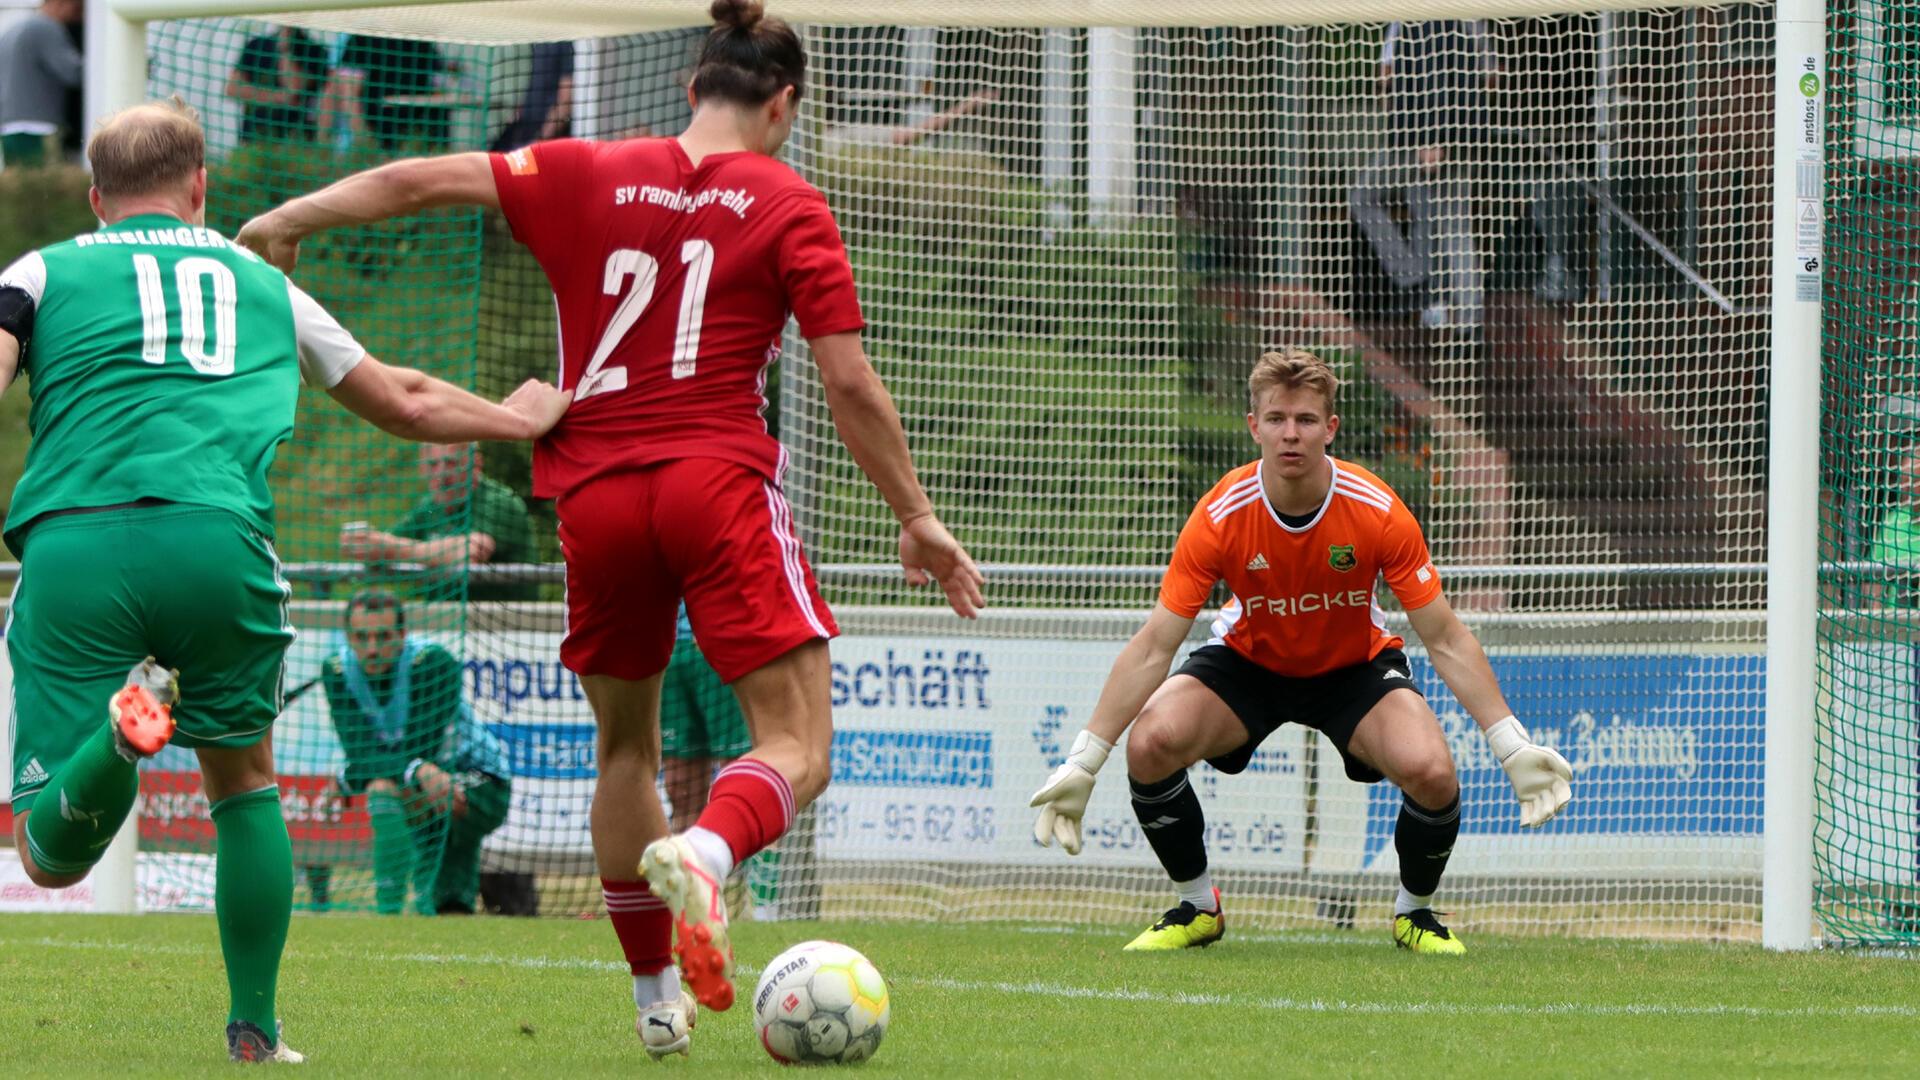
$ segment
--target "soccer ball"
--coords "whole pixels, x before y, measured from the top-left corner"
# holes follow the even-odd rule
[[[858,951],[838,943],[814,940],[795,945],[772,960],[761,976],[754,997],[755,1027],[767,1052],[780,1063],[853,1063],[866,1060],[877,1050],[890,1019],[889,987],[873,964]]]

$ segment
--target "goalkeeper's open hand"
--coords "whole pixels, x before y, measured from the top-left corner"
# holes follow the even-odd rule
[[[1078,735],[1067,758],[1031,798],[1030,806],[1040,808],[1034,831],[1035,839],[1043,846],[1050,846],[1056,839],[1068,854],[1077,855],[1082,849],[1082,820],[1098,772],[1113,747],[1109,742],[1083,729]]]
[[[1556,750],[1534,743],[1515,717],[1509,716],[1484,731],[1489,747],[1507,774],[1521,805],[1523,826],[1532,828],[1541,826],[1558,814],[1571,800],[1571,766]]]

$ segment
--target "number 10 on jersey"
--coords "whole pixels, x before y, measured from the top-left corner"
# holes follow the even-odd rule
[[[607,358],[651,305],[660,268],[656,259],[642,251],[623,248],[609,254],[603,276],[603,294],[622,297],[576,388],[574,401],[627,388],[628,376],[625,367],[606,365]],[[683,242],[679,255],[686,266],[671,364],[671,378],[682,379],[695,375],[704,308],[715,253],[711,242],[696,239]]]

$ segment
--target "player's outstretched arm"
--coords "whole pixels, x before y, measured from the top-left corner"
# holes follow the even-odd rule
[[[499,210],[500,203],[488,154],[476,152],[396,161],[347,177],[316,192],[292,200],[246,223],[235,240],[288,274],[296,263],[299,243],[316,232],[345,225],[365,224],[445,206],[470,205]]]
[[[415,370],[385,365],[368,355],[327,392],[350,411],[392,434],[415,441],[453,443],[487,440],[531,440],[546,434],[563,415],[573,395],[537,380],[529,380],[498,405],[455,386]]]
[[[1507,774],[1521,805],[1523,827],[1539,827],[1560,812],[1571,799],[1571,766],[1556,750],[1534,743],[1509,708],[1480,644],[1442,596],[1407,614],[1412,625],[1426,647],[1435,670],[1480,727],[1490,749]]]
[[[859,467],[879,489],[901,525],[900,556],[908,581],[916,585],[937,580],[956,614],[972,619],[984,605],[983,576],[971,558],[935,515],[928,496],[918,479],[895,404],[868,360],[858,333],[850,332],[809,339],[825,388],[827,402],[838,432]]]
[[[1169,668],[1193,621],[1157,603],[1142,628],[1133,636],[1115,660],[1086,728],[1076,736],[1070,754],[1029,801],[1031,806],[1039,808],[1033,835],[1042,846],[1049,846],[1057,840],[1069,854],[1078,854],[1082,846],[1081,822],[1098,773],[1117,740],[1138,715],[1156,689],[1166,680]]]

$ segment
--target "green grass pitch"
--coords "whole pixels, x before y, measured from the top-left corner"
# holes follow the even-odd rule
[[[1846,954],[1772,955],[1753,947],[1472,937],[1465,960],[1418,957],[1393,949],[1385,933],[1243,934],[1208,950],[1168,955],[1122,954],[1126,932],[998,925],[780,924],[737,927],[742,1003],[727,1014],[702,1014],[691,1058],[649,1063],[632,1032],[631,989],[605,921],[324,917],[295,919],[279,996],[290,1043],[310,1057],[302,1074],[424,1076],[771,1075],[779,1069],[757,1046],[746,999],[760,964],[791,943],[815,936],[845,941],[869,953],[892,983],[892,1028],[864,1075],[977,1077],[1369,1075],[1432,1076],[1917,1075],[1920,1064],[1920,962],[1907,958]],[[211,917],[6,916],[0,931],[0,1075],[231,1076],[221,1037],[226,992]]]

